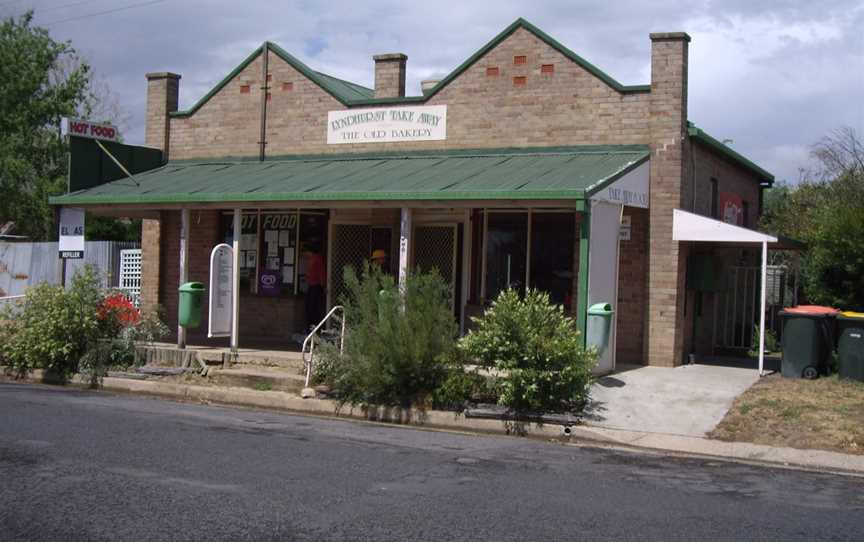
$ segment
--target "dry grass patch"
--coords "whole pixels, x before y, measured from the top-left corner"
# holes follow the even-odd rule
[[[774,375],[762,379],[736,399],[733,406],[715,430],[708,435],[712,438],[729,441],[740,441],[777,446],[807,449],[820,449],[855,454],[864,455],[864,383],[839,379],[835,376],[815,380],[789,379]]]

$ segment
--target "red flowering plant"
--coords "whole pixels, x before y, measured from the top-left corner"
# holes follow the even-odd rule
[[[107,294],[97,309],[97,317],[105,326],[108,329],[116,332],[128,327],[136,325],[140,319],[140,313],[133,303],[126,298],[122,293],[115,293]]]

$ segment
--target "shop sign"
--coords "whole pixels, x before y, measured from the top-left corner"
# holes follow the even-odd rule
[[[258,290],[259,294],[267,296],[279,296],[281,292],[281,288],[282,278],[278,272],[273,270],[262,270],[259,275],[259,286]]]
[[[96,123],[85,120],[68,118],[61,119],[61,132],[63,136],[72,135],[94,139],[113,141],[119,141],[120,137],[119,131],[114,125]]]
[[[619,240],[625,241],[629,241],[631,238],[632,225],[631,220],[631,216],[622,216],[620,225],[619,234]]]
[[[446,140],[446,123],[447,105],[436,106],[423,106],[341,110],[328,112],[327,144],[382,143]]]
[[[84,257],[85,243],[85,210],[81,208],[62,207],[60,211],[60,218],[59,241],[58,246],[60,258],[67,259],[80,259]]]
[[[645,161],[610,184],[592,195],[591,199],[595,201],[604,201],[610,203],[640,208],[649,208],[649,162]]]
[[[210,267],[209,307],[208,330],[208,337],[225,337],[231,335],[233,319],[233,289],[234,283],[233,276],[233,248],[227,244],[223,243],[216,246],[211,252]]]
[[[719,193],[721,221],[735,225],[743,225],[743,201],[741,197],[732,193],[723,192]]]

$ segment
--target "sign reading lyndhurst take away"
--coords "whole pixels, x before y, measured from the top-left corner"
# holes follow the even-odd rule
[[[327,144],[428,141],[446,139],[446,105],[429,106],[399,107],[332,111],[328,112],[327,137]]]

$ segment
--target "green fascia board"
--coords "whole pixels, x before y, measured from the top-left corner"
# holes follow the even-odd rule
[[[690,138],[702,144],[758,176],[761,183],[769,187],[773,184],[775,179],[774,175],[760,167],[756,164],[739,153],[715,138],[711,136],[691,122],[688,121],[688,134]]]
[[[53,205],[93,205],[289,201],[551,200],[579,201],[586,197],[585,186],[611,181],[646,159],[649,151],[644,145],[615,147],[560,147],[525,149],[485,149],[473,152],[465,150],[366,154],[294,156],[263,161],[214,159],[203,161],[173,161],[161,167],[136,176],[137,184],[125,179],[49,199]]]
[[[615,90],[621,93],[637,93],[650,92],[650,85],[623,85],[619,82],[523,18],[518,18],[490,41],[440,81],[424,95],[400,97],[374,98],[374,90],[369,88],[312,70],[305,64],[274,43],[267,42],[251,53],[246,59],[189,109],[170,113],[171,117],[185,117],[192,114],[211,98],[260,54],[266,46],[307,78],[314,82],[345,106],[410,104],[426,102],[518,29],[523,28],[533,34],[552,48],[558,51]]]

